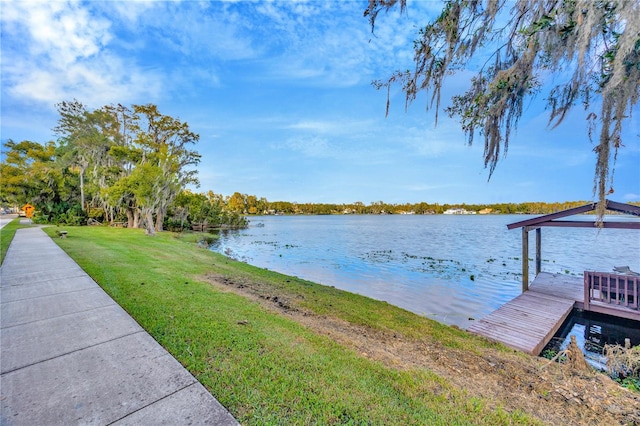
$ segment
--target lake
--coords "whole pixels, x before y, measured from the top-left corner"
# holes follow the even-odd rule
[[[332,215],[328,216],[251,216],[249,229],[222,232],[210,249],[247,263],[384,301],[447,324],[465,328],[473,321],[483,317],[521,293],[521,230],[508,231],[505,225],[534,216],[517,215]],[[582,276],[584,269],[611,271],[614,266],[628,266],[635,271],[640,271],[640,231],[632,230],[573,228],[542,228],[542,271]],[[529,257],[535,256],[535,241],[532,232]],[[576,220],[593,220],[593,216],[579,216]],[[530,264],[532,281],[536,264]]]

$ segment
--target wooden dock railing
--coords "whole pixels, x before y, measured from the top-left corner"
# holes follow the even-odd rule
[[[584,310],[597,312],[634,319],[640,319],[640,305],[639,301],[640,291],[640,276],[628,275],[589,271],[584,271],[584,289],[585,293],[584,302]],[[628,312],[625,316],[624,312]]]

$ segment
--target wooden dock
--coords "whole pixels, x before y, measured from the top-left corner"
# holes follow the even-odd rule
[[[584,305],[584,286],[582,277],[574,277],[563,275],[540,272],[530,286],[528,290],[484,318],[479,320],[469,327],[468,331],[502,343],[515,349],[534,355],[538,355],[553,337],[574,308],[582,309]]]
[[[601,222],[580,220],[570,221],[563,218],[599,210],[602,202],[584,205],[506,225],[508,229],[522,228],[522,294],[468,328],[469,331],[503,343],[515,349],[534,355],[538,355],[555,334],[574,308],[628,319],[640,322],[640,277],[628,267],[614,267],[614,273],[591,271],[586,270],[581,278],[559,274],[543,273],[541,269],[542,259],[542,227],[610,228],[617,229],[640,230],[640,220],[605,220]],[[640,206],[604,200],[604,210],[640,217]],[[529,286],[529,232],[535,230],[536,240],[535,254],[536,264],[536,278]]]

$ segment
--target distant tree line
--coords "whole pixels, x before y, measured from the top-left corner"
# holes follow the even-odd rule
[[[338,204],[324,203],[302,203],[283,201],[276,201],[272,202],[263,197],[259,198],[254,195],[248,195],[235,192],[232,196],[224,198],[228,210],[247,215],[258,214],[296,214],[319,215],[342,214],[442,214],[451,209],[463,209],[467,212],[481,214],[548,214],[588,204],[588,201],[542,202],[507,203],[475,204],[446,204],[421,202],[417,203],[391,204],[380,201],[373,202],[366,204],[359,202]]]

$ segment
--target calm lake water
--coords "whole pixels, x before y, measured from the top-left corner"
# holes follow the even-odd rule
[[[465,328],[474,320],[481,318],[521,293],[521,230],[508,231],[505,225],[532,217],[523,215],[400,215],[364,216],[334,215],[330,216],[267,216],[251,217],[249,229],[223,232],[210,249],[250,264],[382,300],[447,324]],[[640,271],[640,231],[603,229],[542,228],[542,271],[582,276],[584,269],[610,271],[615,266],[628,266],[635,271]],[[531,233],[530,257],[535,257],[535,233]],[[535,265],[530,263],[530,270],[535,273]],[[594,218],[583,216],[575,220]]]

